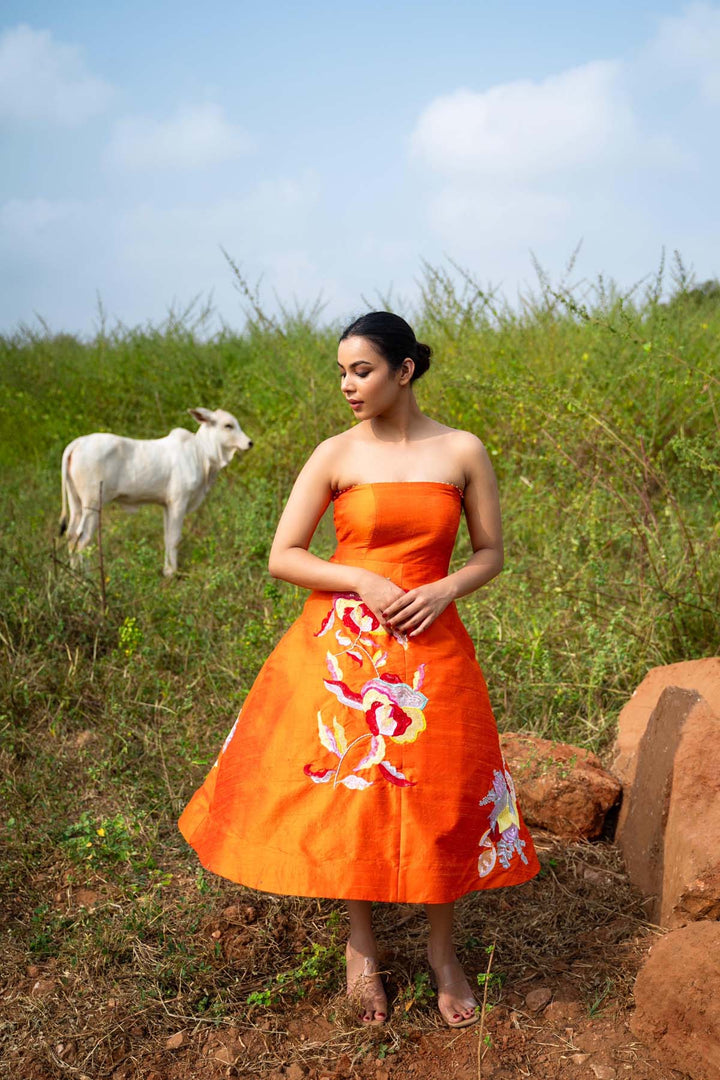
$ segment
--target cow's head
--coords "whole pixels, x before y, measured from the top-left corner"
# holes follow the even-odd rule
[[[228,412],[222,409],[212,410],[200,407],[187,410],[190,414],[201,426],[198,435],[211,453],[211,456],[217,456],[223,466],[228,464],[236,451],[245,451],[253,446],[252,440],[245,434],[236,418]]]

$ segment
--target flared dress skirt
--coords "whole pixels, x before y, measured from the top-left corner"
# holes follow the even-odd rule
[[[261,669],[214,764],[180,818],[179,827],[206,869],[247,886],[277,894],[364,900],[445,903],[471,891],[523,883],[538,873],[539,863],[518,805],[513,781],[504,762],[485,682],[470,638],[453,603],[415,639],[386,631],[357,594],[314,591]],[[367,568],[408,589],[446,576],[462,510],[462,494],[453,484],[411,482],[356,485],[338,494],[333,505],[338,546],[331,561]]]

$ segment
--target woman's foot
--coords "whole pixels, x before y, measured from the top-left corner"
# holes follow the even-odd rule
[[[437,989],[439,1011],[448,1026],[452,1028],[459,1028],[473,1025],[479,1018],[479,1006],[458,959],[454,954],[447,955],[440,959],[428,951],[428,959]]]
[[[387,998],[384,990],[376,956],[365,955],[356,949],[348,942],[346,949],[347,983],[347,998],[360,1007],[359,1019],[368,1026],[379,1026],[387,1021]]]

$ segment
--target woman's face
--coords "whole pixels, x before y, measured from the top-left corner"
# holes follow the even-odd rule
[[[338,348],[338,366],[341,378],[341,391],[357,419],[368,419],[381,414],[393,405],[402,386],[407,384],[412,371],[393,370],[385,359],[368,339],[358,336],[351,336],[341,342]]]

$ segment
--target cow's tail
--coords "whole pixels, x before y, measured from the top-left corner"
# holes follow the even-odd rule
[[[68,524],[68,500],[67,496],[68,474],[69,465],[73,444],[69,444],[65,449],[63,453],[61,469],[61,495],[62,501],[60,522],[59,523],[59,536],[62,536],[66,532]]]

